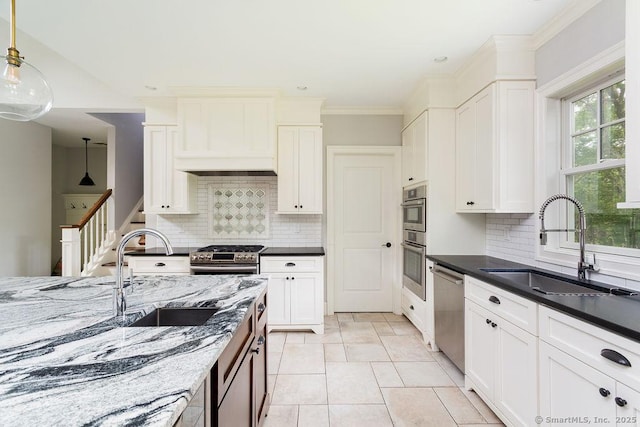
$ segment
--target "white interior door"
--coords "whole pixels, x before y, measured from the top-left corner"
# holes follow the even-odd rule
[[[399,230],[398,218],[400,183],[398,151],[381,152],[372,148],[371,152],[332,152],[332,166],[328,172],[331,176],[329,198],[330,248],[333,252],[328,286],[333,290],[333,312],[393,311],[395,273]],[[387,242],[391,243],[391,247],[386,246]]]

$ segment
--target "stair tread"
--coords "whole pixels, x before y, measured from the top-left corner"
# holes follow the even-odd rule
[[[134,224],[145,224],[145,221],[132,221],[129,223]]]
[[[112,262],[110,262],[102,264],[103,267],[114,267],[116,266],[116,262],[114,261]],[[128,266],[128,263],[126,262],[124,262],[123,266]]]

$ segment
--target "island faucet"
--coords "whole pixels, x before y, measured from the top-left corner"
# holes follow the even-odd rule
[[[116,264],[114,296],[114,316],[124,316],[126,309],[126,292],[123,283],[123,278],[122,269],[124,261],[124,253],[125,247],[129,240],[142,235],[147,234],[154,236],[161,240],[165,248],[166,255],[172,255],[173,251],[172,247],[168,239],[165,235],[154,229],[146,228],[142,228],[129,232],[123,236],[116,250]],[[130,277],[130,281],[132,282],[133,277]]]
[[[594,256],[594,264],[590,264],[585,261],[585,244],[586,222],[585,211],[581,203],[573,197],[563,194],[556,194],[545,200],[540,209],[539,214],[539,219],[541,220],[540,239],[541,245],[546,245],[548,232],[579,232],[579,244],[580,256],[578,264],[578,279],[582,280],[586,280],[586,271],[597,271],[595,264],[595,253]],[[549,204],[559,199],[564,199],[574,204],[578,210],[579,214],[579,228],[575,229],[546,229],[544,223],[544,213]]]

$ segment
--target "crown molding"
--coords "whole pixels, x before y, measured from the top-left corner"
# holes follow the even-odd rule
[[[536,32],[532,36],[534,49],[536,50],[542,46],[583,15],[589,10],[602,1],[600,0],[573,0],[558,14]]]

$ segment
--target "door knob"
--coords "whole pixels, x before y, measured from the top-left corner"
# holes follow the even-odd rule
[[[392,245],[390,242],[386,242],[388,243],[381,245],[384,247],[390,248]]]

